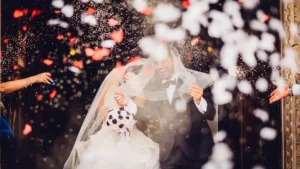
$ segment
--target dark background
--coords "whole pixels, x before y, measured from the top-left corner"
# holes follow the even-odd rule
[[[16,78],[22,78],[46,71],[51,72],[56,83],[52,85],[44,85],[38,84],[13,94],[2,97],[7,111],[1,114],[10,122],[15,134],[15,140],[1,145],[1,164],[3,169],[39,169],[62,168],[71,150],[82,122],[91,102],[107,72],[113,68],[118,61],[125,64],[129,57],[141,55],[136,43],[138,39],[149,34],[153,34],[153,28],[146,22],[147,18],[133,11],[128,11],[124,1],[112,1],[112,5],[106,6],[97,5],[92,7],[108,12],[103,17],[107,19],[113,16],[119,18],[123,23],[115,28],[106,28],[101,31],[92,30],[86,26],[73,24],[69,29],[47,26],[46,22],[51,18],[61,18],[61,16],[53,13],[54,9],[51,5],[51,1],[45,0],[2,0],[2,35],[1,40],[8,39],[8,44],[2,44],[2,81],[12,80]],[[247,169],[257,164],[261,164],[270,169],[281,169],[281,129],[280,108],[278,104],[268,105],[268,97],[272,87],[270,85],[270,91],[263,93],[256,92],[250,96],[241,95],[238,91],[233,91],[235,98],[232,103],[219,107],[219,130],[226,130],[228,137],[225,142],[229,144],[234,153],[235,169]],[[218,51],[222,44],[220,40],[209,38],[204,28],[199,35],[203,41],[195,47],[187,45],[193,59],[186,62],[186,66],[201,71],[208,72],[210,67],[217,67],[221,75],[225,71],[219,66]],[[80,48],[87,42],[92,46],[98,46],[96,42],[101,40],[101,36],[107,37],[106,33],[121,28],[125,28],[125,40],[113,50],[110,59],[98,62],[94,62],[82,54],[69,55],[70,48]],[[271,70],[266,63],[260,63],[256,68],[251,70],[241,60],[239,64],[246,73],[241,79],[247,79],[253,83],[260,77],[270,77]],[[259,6],[268,15],[279,18],[279,1],[273,0],[263,0]],[[260,139],[259,132],[263,126],[272,126],[279,132],[275,141],[264,141]],[[254,117],[252,113],[254,108],[261,108],[269,111],[270,121],[264,125],[260,120]],[[77,75],[67,69],[75,61],[83,61],[84,67],[81,74]],[[71,37],[81,39],[74,46],[70,47],[68,37],[61,41],[55,39],[58,34],[64,34],[71,33]],[[28,9],[28,15],[18,19],[13,18],[14,9]],[[255,11],[243,11],[243,17],[246,21],[255,18]],[[31,124],[32,132],[24,137],[22,133],[25,124]],[[34,9],[41,10],[40,15],[30,19],[30,15]],[[51,59],[55,63],[51,66],[46,66],[41,62],[45,59]],[[223,0],[219,4],[212,6],[212,9],[222,9]],[[54,90],[58,92],[53,99],[49,98],[49,94]],[[213,47],[214,53],[207,52],[208,46]],[[36,95],[43,95],[42,101],[37,101]],[[78,34],[78,28],[84,32],[84,37]],[[78,9],[86,10],[88,6],[78,6]],[[258,34],[249,30],[246,25],[246,30],[250,33]],[[173,3],[180,6],[181,0]],[[22,26],[27,26],[27,31],[22,30]],[[277,49],[279,50],[279,40],[277,40]],[[12,69],[17,64],[17,70]],[[177,26],[177,22],[170,26]],[[72,24],[72,20],[67,20]],[[187,52],[182,54],[186,56]]]

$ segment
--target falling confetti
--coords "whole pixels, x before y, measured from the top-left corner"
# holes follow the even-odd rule
[[[31,133],[32,131],[32,127],[28,124],[26,124],[23,130],[23,135],[25,135],[25,136]]]

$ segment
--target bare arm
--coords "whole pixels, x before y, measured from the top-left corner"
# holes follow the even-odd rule
[[[49,73],[43,73],[23,79],[14,81],[11,81],[3,83],[0,84],[0,93],[8,94],[13,92],[24,88],[35,83],[44,83],[49,84],[54,81],[51,78],[51,74]]]

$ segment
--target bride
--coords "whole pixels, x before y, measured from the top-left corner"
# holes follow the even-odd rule
[[[137,129],[135,125],[134,115],[137,113],[137,106],[143,106],[143,100],[141,94],[144,87],[148,82],[146,80],[137,79],[142,76],[134,75],[134,71],[137,74],[145,71],[147,62],[141,62],[137,61],[124,66],[126,67],[114,69],[106,78],[103,82],[94,100],[81,128],[70,156],[64,166],[64,169],[97,169],[101,168],[106,169],[159,169],[159,146]],[[131,98],[126,94],[130,93]]]

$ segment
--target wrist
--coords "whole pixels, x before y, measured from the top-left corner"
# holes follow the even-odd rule
[[[32,76],[28,78],[30,82],[30,86],[31,85],[37,82],[36,78],[34,77],[36,76]]]
[[[201,100],[202,97],[198,99],[194,99],[194,101],[197,103],[195,104],[200,104]]]

